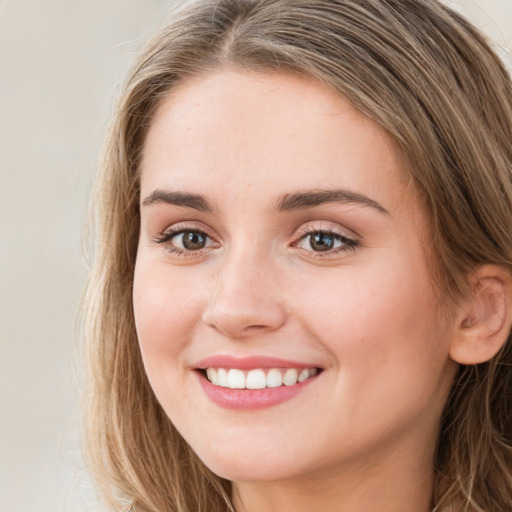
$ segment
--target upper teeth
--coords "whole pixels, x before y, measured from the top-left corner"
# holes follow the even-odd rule
[[[275,388],[283,385],[290,386],[303,381],[317,374],[317,368],[301,369],[292,368],[284,369],[274,368],[266,370],[262,369],[254,369],[247,371],[237,369],[211,368],[206,368],[206,373],[209,380],[212,384],[223,387],[234,389],[252,389]]]

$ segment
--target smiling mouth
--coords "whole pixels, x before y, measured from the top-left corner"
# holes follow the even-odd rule
[[[276,368],[244,370],[233,368],[230,369],[209,367],[200,371],[205,378],[215,386],[232,389],[258,389],[286,387],[290,387],[314,377],[321,371],[319,368]]]

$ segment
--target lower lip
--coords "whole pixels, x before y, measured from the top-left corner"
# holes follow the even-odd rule
[[[274,388],[252,389],[232,389],[214,385],[199,373],[197,373],[201,386],[208,397],[212,402],[223,407],[234,409],[258,409],[270,407],[286,401],[294,397],[303,391],[310,383],[318,378],[318,375],[296,384],[292,386],[282,386]]]

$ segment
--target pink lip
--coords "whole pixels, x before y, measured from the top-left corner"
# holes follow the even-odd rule
[[[301,369],[318,367],[313,363],[308,364],[295,361],[281,359],[264,356],[253,356],[241,358],[225,355],[215,355],[201,360],[193,366],[197,369],[205,369],[210,367],[217,368],[223,368],[228,369],[235,368],[243,370],[258,369],[283,368],[296,368]]]
[[[283,386],[275,388],[267,388],[254,390],[242,389],[231,389],[213,385],[210,381],[199,372],[195,372],[202,388],[209,399],[216,404],[223,407],[233,409],[260,409],[273,406],[288,400],[294,397],[300,393],[308,386],[320,376],[318,375],[296,384],[292,386]],[[257,366],[259,369],[263,366]]]

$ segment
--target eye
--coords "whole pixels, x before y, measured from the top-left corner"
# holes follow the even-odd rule
[[[209,237],[204,233],[199,231],[183,231],[175,234],[170,240],[170,241],[176,248],[183,249],[190,251],[200,250],[207,246],[208,240]]]
[[[345,235],[329,230],[317,230],[313,231],[310,231],[301,236],[299,240],[294,245],[301,249],[309,252],[318,253],[319,257],[323,252],[326,256],[329,255],[355,248],[358,244],[357,241]]]
[[[341,242],[336,235],[332,233],[320,232],[315,232],[307,235],[301,240],[303,248],[309,248],[317,252],[323,252],[328,251],[340,246]]]
[[[220,246],[209,235],[202,230],[180,226],[174,226],[159,235],[155,240],[156,243],[166,246],[166,250],[172,254],[180,256],[192,256],[203,250]]]

